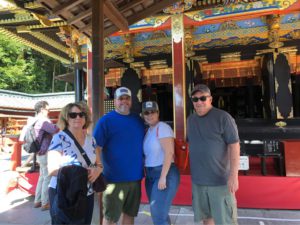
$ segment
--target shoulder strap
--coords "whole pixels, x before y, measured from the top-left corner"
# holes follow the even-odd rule
[[[87,164],[89,167],[92,164],[90,160],[81,146],[73,135],[68,129],[64,129],[64,132],[72,139],[79,150],[80,152]]]
[[[159,126],[158,124],[156,131],[156,136],[158,139],[159,130]]]

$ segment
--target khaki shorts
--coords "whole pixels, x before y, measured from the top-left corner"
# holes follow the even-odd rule
[[[237,225],[237,209],[235,196],[229,192],[227,185],[221,186],[207,186],[192,184],[192,192],[193,198],[192,202],[194,213],[194,221],[199,222],[204,219],[213,218],[216,224],[229,225]]]
[[[103,212],[104,218],[108,221],[113,223],[117,223],[120,218],[121,214],[124,213],[128,215],[133,217],[137,216],[139,208],[141,196],[141,184],[140,180],[135,182],[110,183],[109,182],[106,189],[103,193]]]

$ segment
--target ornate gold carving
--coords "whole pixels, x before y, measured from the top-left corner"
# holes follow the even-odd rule
[[[233,21],[227,21],[225,22],[220,25],[219,31],[234,30],[239,29],[239,26]]]
[[[6,1],[1,1],[1,4],[0,11],[14,10],[18,9],[18,8],[14,2],[13,0],[8,0]]]
[[[185,29],[185,57],[189,58],[195,55],[195,53],[193,49],[194,42],[193,39],[193,33],[194,29],[193,27],[189,27]]]
[[[124,37],[125,41],[124,46],[124,56],[123,61],[126,63],[132,63],[134,61],[133,54],[133,35],[135,34],[125,34]]]
[[[52,25],[52,21],[51,21],[46,17],[45,16],[33,13],[32,12],[33,17],[37,19],[44,27],[48,27]]]
[[[154,31],[150,39],[151,40],[156,40],[162,38],[167,38],[167,36],[165,32],[166,31],[159,30],[158,31]]]
[[[180,14],[184,12],[185,11],[189,10],[196,2],[196,0],[183,0],[173,4],[172,6],[168,7],[163,10],[164,13],[175,14]]]
[[[278,15],[271,15],[267,16],[267,20],[266,20],[268,25],[269,33],[268,32],[269,37],[268,38],[270,43],[269,46],[270,48],[277,49],[283,46],[284,45],[281,41],[280,43],[280,33],[279,35],[280,27],[280,15],[276,14]]]
[[[225,53],[221,54],[221,62],[230,62],[237,61],[241,61],[240,56],[241,58],[241,53],[239,52],[233,52],[231,53]]]
[[[184,15],[180,14],[178,15],[173,15],[172,18],[172,40],[176,43],[180,43],[178,42],[182,41],[184,33],[183,16]]]
[[[71,48],[66,50],[68,51],[67,52],[71,58],[73,58],[75,63],[80,62],[82,61],[83,55],[86,55],[86,52],[82,52],[82,50],[81,45],[85,45],[87,42],[87,38],[83,35],[82,35],[76,30],[69,26],[63,26],[61,27],[60,28],[60,32],[56,34],[60,37],[60,39],[63,41]]]
[[[172,51],[172,46],[169,44],[164,44],[166,45],[156,46],[151,46],[144,49],[143,48],[143,53],[147,54],[151,54],[166,53],[171,53]]]
[[[165,23],[170,17],[169,15],[162,15],[164,16],[159,16],[151,17],[144,19],[146,23],[153,25],[153,27],[158,27]]]
[[[43,7],[42,4],[36,1],[32,1],[34,2],[29,2],[24,4],[24,7],[28,9],[34,9]]]
[[[293,39],[300,39],[300,30],[295,30],[291,32],[290,35]]]
[[[68,50],[67,48],[58,42],[52,39],[40,32],[32,32],[31,35],[41,40],[44,40],[42,41],[49,43],[47,44],[52,44],[50,45],[60,51],[67,52]]]
[[[286,126],[287,124],[287,123],[283,121],[279,121],[275,123],[275,127],[276,126],[281,128]]]

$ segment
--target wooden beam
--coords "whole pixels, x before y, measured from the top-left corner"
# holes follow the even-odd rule
[[[88,31],[86,30],[91,30],[92,26],[92,22],[89,23],[85,26],[79,29],[79,32],[82,33]]]
[[[179,1],[177,0],[165,0],[158,3],[156,3],[152,6],[132,16],[128,17],[127,21],[129,26],[145,18],[149,17],[154,14],[175,3]],[[107,28],[105,28],[104,32],[104,36],[106,37],[120,30],[115,26],[111,26]]]
[[[67,10],[87,0],[71,0],[69,1],[57,6],[58,7],[53,8],[52,13],[56,15],[59,15],[62,11]]]
[[[120,30],[115,26],[113,25],[105,29],[104,30],[104,37],[107,37],[116,32]]]
[[[132,1],[131,1],[127,4],[125,6],[121,7],[119,11],[122,12],[126,11],[130,9],[132,9],[136,6],[144,2],[146,0],[134,0]]]
[[[80,13],[74,17],[68,20],[67,23],[70,24],[70,25],[75,23],[91,15],[92,15],[92,8],[88,8],[90,9],[84,11]]]
[[[126,19],[112,3],[110,0],[105,0],[104,3],[104,13],[107,18],[117,27],[121,30],[124,31],[128,31],[128,23]]]
[[[128,24],[131,25],[145,18],[149,17],[158,12],[163,10],[165,8],[179,1],[177,0],[164,0],[159,3],[156,3],[142,11],[138,13],[133,16],[131,16],[126,20],[128,20]]]

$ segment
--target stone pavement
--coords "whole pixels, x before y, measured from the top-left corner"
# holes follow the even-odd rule
[[[7,194],[0,190],[0,225],[51,225],[49,211],[41,211],[40,209],[33,208],[33,204],[34,196],[24,192],[16,188],[11,191]],[[300,210],[272,210],[250,209],[238,209],[238,219],[239,225],[300,225]],[[191,206],[172,206],[170,213],[171,221],[173,225],[193,225],[193,212]],[[135,224],[140,225],[148,225],[152,224],[149,207],[149,204],[141,204],[138,216],[135,221]],[[9,160],[10,158],[0,152],[0,188],[3,183],[3,174],[10,174],[15,177],[15,173],[8,172]],[[97,202],[95,201],[93,224],[99,225],[99,210]]]
[[[49,211],[41,211],[40,209],[33,208],[33,203],[34,197],[18,189],[15,189],[5,196],[1,196],[0,213],[0,225],[51,225]],[[300,225],[300,211],[292,210],[267,210],[245,209],[238,209],[238,220],[240,225]],[[172,206],[170,213],[172,225],[193,225],[193,212],[191,206]],[[141,204],[138,216],[135,221],[135,224],[140,225],[148,225],[152,224],[148,204]],[[99,209],[95,201],[93,224],[99,224],[98,216]]]

